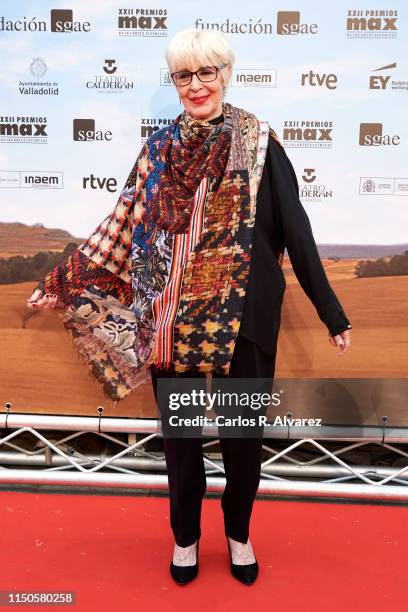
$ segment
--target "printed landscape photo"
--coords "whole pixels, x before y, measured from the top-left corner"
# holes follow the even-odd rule
[[[51,414],[96,415],[98,406],[104,406],[104,416],[157,417],[151,386],[147,383],[114,407],[82,365],[58,315],[53,311],[33,311],[26,308],[26,301],[39,280],[84,240],[71,235],[63,229],[47,228],[40,224],[29,226],[22,223],[0,223],[0,319],[2,342],[0,374],[2,382],[2,403],[11,402],[13,411]],[[288,257],[284,257],[283,270],[287,284],[283,306],[275,378],[360,378],[406,378],[406,357],[408,345],[408,326],[406,314],[406,298],[408,291],[408,244],[397,245],[317,245],[327,275],[352,324],[352,348],[345,359],[337,356],[337,349],[329,345],[327,330],[296,279]]]

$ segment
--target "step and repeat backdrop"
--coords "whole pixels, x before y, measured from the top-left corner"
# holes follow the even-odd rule
[[[408,7],[399,2],[326,2],[301,0],[294,5],[261,0],[249,3],[178,1],[135,3],[105,0],[1,2],[0,32],[1,70],[0,149],[0,187],[1,403],[10,402],[14,411],[93,414],[100,403],[112,414],[143,415],[153,411],[151,389],[141,389],[113,408],[83,368],[55,312],[29,312],[24,303],[39,279],[86,238],[113,208],[141,146],[153,132],[172,122],[183,110],[168,73],[164,53],[169,39],[181,29],[216,30],[224,33],[236,53],[236,61],[226,100],[268,121],[281,140],[298,176],[300,199],[308,215],[326,272],[353,325],[351,348],[340,360],[327,340],[327,332],[294,275],[288,256],[284,263],[287,287],[285,296],[276,375],[292,377],[355,377],[406,378],[408,341],[406,303],[408,284],[408,124],[406,120],[408,85]],[[375,407],[368,406],[366,413],[348,417],[376,423]]]

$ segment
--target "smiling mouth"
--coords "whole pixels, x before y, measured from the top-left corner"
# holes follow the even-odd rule
[[[192,99],[191,100],[192,102],[198,104],[203,102],[209,98],[209,95],[201,97],[198,98]]]

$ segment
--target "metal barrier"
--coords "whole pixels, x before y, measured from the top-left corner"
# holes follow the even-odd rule
[[[103,409],[99,408],[99,417],[64,416],[12,413],[8,404],[6,413],[0,413],[0,484],[15,484],[49,485],[163,490],[167,489],[166,465],[163,457],[160,423],[157,419],[135,419],[102,417]],[[259,494],[311,497],[368,499],[373,500],[408,500],[408,453],[405,448],[408,441],[408,432],[405,428],[365,427],[334,427],[320,427],[318,431],[305,427],[275,427],[265,431]],[[217,427],[210,425],[203,428],[203,452],[206,469],[208,491],[222,492],[225,485],[224,471],[220,453],[216,452],[217,442]],[[84,436],[94,436],[92,445],[87,441],[85,450],[81,448]]]

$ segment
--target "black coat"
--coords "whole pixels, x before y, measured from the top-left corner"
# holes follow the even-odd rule
[[[275,355],[281,316],[281,308],[286,284],[283,272],[278,263],[277,255],[286,247],[294,272],[301,286],[315,307],[318,315],[331,334],[335,335],[352,327],[339,301],[330,285],[319,255],[308,216],[300,201],[298,182],[294,169],[283,147],[270,135],[265,162],[257,197],[257,205],[253,238],[250,271],[239,333],[257,344],[263,350],[271,355]],[[215,123],[224,120],[222,115],[211,121]]]

